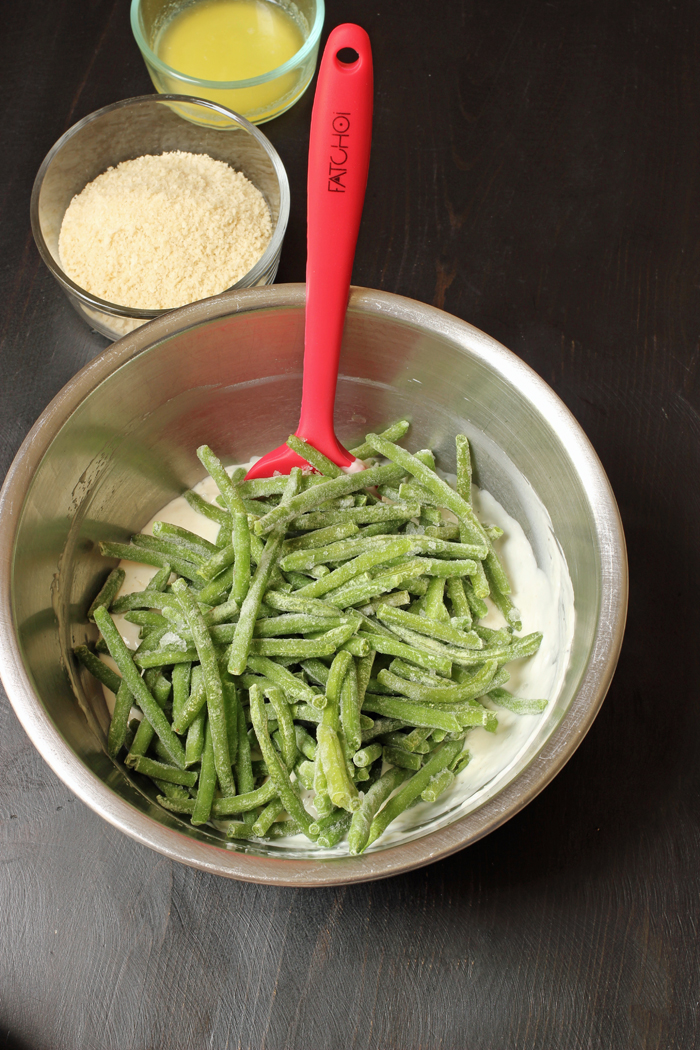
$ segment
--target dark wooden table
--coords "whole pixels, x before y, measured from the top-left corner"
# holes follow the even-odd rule
[[[698,641],[700,386],[700,11],[695,0],[449,0],[437,6],[424,0],[331,0],[326,29],[348,19],[366,26],[374,44],[376,79],[375,150],[353,281],[435,304],[498,337],[539,372],[571,408],[599,452],[621,506],[630,552],[631,606],[620,666],[598,720],[568,766],[526,810],[484,841],[434,866],[380,883],[324,891],[261,888],[215,878],[174,864],[121,835],[74,798],[34,751],[3,695],[0,715],[0,1045],[25,1050],[250,1048],[272,1050],[597,1050],[697,1047],[699,1002],[700,728]],[[107,344],[77,317],[38,258],[29,227],[29,196],[35,172],[51,144],[77,119],[110,102],[153,90],[129,29],[127,0],[24,0],[2,9],[0,91],[0,460],[3,473],[38,414],[68,379]],[[292,212],[278,280],[304,280],[306,154],[312,97],[266,127],[291,176]]]

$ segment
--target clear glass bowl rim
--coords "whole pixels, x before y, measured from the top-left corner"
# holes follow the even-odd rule
[[[324,0],[316,0],[317,5],[315,21],[304,44],[288,61],[266,73],[251,78],[234,81],[212,81],[194,77],[179,71],[163,62],[155,53],[146,41],[141,30],[139,19],[141,0],[132,0],[130,12],[131,28],[138,46],[145,60],[166,75],[172,76],[186,83],[211,89],[227,90],[251,87],[268,82],[293,70],[303,62],[318,43],[325,18],[325,7]]]
[[[88,306],[114,316],[149,320],[170,312],[174,307],[166,309],[140,309],[127,307],[104,300],[90,293],[74,282],[65,272],[50,252],[43,236],[39,219],[39,199],[46,171],[54,158],[68,141],[79,131],[107,113],[136,104],[149,102],[160,105],[175,102],[200,105],[232,119],[244,130],[253,135],[270,157],[280,188],[279,214],[270,242],[255,266],[238,282],[224,291],[244,287],[240,282],[246,280],[246,286],[255,285],[281,248],[288,221],[290,208],[290,191],[286,171],[279,155],[267,137],[244,117],[225,107],[211,101],[190,96],[154,93],[119,101],[88,114],[65,132],[47,153],[37,173],[33,186],[30,205],[31,226],[37,248],[46,266],[67,292]]]

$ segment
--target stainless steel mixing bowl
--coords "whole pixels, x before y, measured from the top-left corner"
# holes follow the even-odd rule
[[[204,441],[241,463],[278,445],[296,426],[301,384],[304,286],[290,285],[231,292],[169,313],[119,341],[83,369],[49,405],[21,447],[0,495],[0,654],[3,681],[20,721],[45,760],[83,801],[126,834],[176,860],[229,877],[274,884],[325,885],[374,879],[426,864],[474,842],[516,813],[548,783],[578,746],[603,701],[618,658],[626,615],[627,572],[624,540],[616,504],[603,470],[587,438],[561,401],[522,361],[478,329],[426,305],[382,292],[353,289],[348,313],[336,412],[339,437],[349,446],[367,431],[407,414],[412,420],[412,445],[434,448],[446,470],[454,465],[454,432],[465,430],[473,442],[480,481],[524,527],[539,560],[542,538],[527,512],[533,489],[546,508],[567,560],[575,595],[576,631],[564,683],[521,755],[472,805],[445,805],[397,844],[357,857],[320,858],[313,850],[290,852],[279,845],[225,843],[212,828],[195,829],[157,807],[145,783],[108,758],[104,746],[108,715],[100,689],[73,662],[70,647],[92,635],[84,613],[106,569],[96,547],[100,538],[125,538],[203,474],[193,450]]]

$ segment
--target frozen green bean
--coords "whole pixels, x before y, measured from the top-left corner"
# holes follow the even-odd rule
[[[97,595],[90,606],[87,613],[87,617],[90,621],[94,621],[94,610],[99,606],[104,606],[109,609],[125,579],[125,574],[124,570],[118,568],[111,570]]]

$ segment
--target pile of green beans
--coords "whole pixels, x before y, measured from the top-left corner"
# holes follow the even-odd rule
[[[182,528],[161,522],[128,543],[103,542],[103,555],[152,565],[158,570],[145,591],[123,594],[124,570],[113,569],[87,612],[101,634],[94,649],[78,645],[75,657],[116,696],[106,747],[111,756],[156,785],[158,804],[198,826],[212,824],[234,840],[300,834],[328,849],[347,837],[350,853],[362,854],[400,813],[421,800],[432,802],[448,790],[471,757],[464,741],[475,726],[494,733],[499,723],[494,707],[521,714],[540,713],[548,702],[514,697],[503,688],[509,677],[505,664],[537,652],[542,635],[517,636],[521,619],[510,598],[510,585],[492,543],[502,531],[481,525],[472,507],[470,446],[463,434],[456,437],[457,483],[453,489],[437,473],[431,452],[410,453],[396,443],[409,426],[402,420],[380,435],[369,434],[354,455],[382,460],[348,476],[295,436],[288,442],[317,472],[243,482],[241,469],[230,475],[206,445],[197,454],[220,490],[216,504],[187,492],[189,506],[220,526],[216,544]],[[119,613],[141,629],[137,650],[128,649],[113,618]],[[493,606],[502,614],[503,626],[495,630],[480,623]],[[118,668],[117,673],[95,654],[108,651]]]

